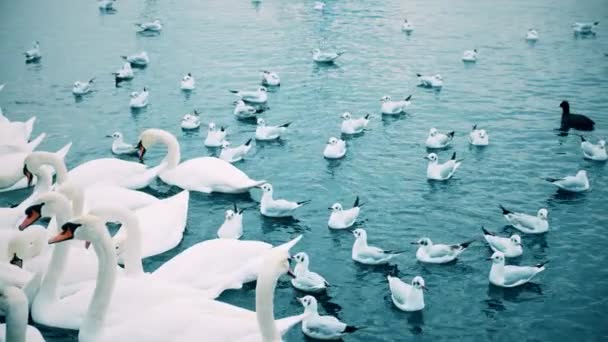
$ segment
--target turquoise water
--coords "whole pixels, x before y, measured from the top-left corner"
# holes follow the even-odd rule
[[[599,341],[608,338],[606,300],[608,286],[606,218],[606,164],[584,161],[577,136],[558,136],[561,99],[569,100],[573,111],[588,114],[598,123],[591,137],[607,136],[608,29],[608,7],[605,1],[422,1],[329,1],[324,14],[312,9],[313,1],[265,1],[257,6],[246,0],[206,1],[118,1],[115,15],[100,14],[93,1],[62,0],[48,1],[0,1],[0,83],[8,84],[0,94],[0,104],[9,118],[23,120],[35,114],[38,119],[34,134],[48,132],[43,150],[54,150],[72,140],[74,144],[67,161],[72,167],[86,160],[110,156],[110,141],[103,136],[119,130],[132,142],[144,128],[159,127],[177,135],[184,159],[216,153],[202,146],[205,132],[183,133],[178,126],[182,116],[197,107],[204,121],[228,126],[230,140],[238,144],[253,136],[254,125],[233,119],[230,89],[256,88],[260,69],[273,69],[282,77],[282,88],[270,94],[269,110],[261,115],[271,124],[294,122],[282,143],[257,144],[251,156],[237,166],[254,178],[271,180],[277,197],[313,201],[296,213],[297,221],[263,219],[257,210],[245,211],[245,238],[280,243],[300,233],[305,235],[297,250],[310,253],[312,269],[324,275],[333,286],[320,301],[321,311],[366,328],[346,338],[350,341],[457,340]],[[530,213],[547,206],[552,231],[543,236],[523,236],[524,255],[514,263],[529,264],[550,260],[546,271],[529,286],[503,290],[488,285],[490,251],[481,241],[472,245],[455,264],[436,266],[417,264],[411,241],[425,235],[437,242],[454,243],[480,237],[480,227],[509,232],[497,203]],[[349,259],[353,238],[349,232],[327,230],[328,206],[337,201],[350,205],[358,194],[364,203],[360,223],[368,231],[370,243],[389,249],[407,249],[407,253],[395,260],[392,267],[364,267]],[[224,212],[235,200],[239,206],[257,208],[258,190],[247,196],[191,194],[187,232],[177,249],[144,262],[149,271],[193,244],[214,237]],[[443,160],[454,151],[466,159],[453,180],[446,183],[427,183],[424,141],[430,127],[457,131],[453,148],[438,155]],[[405,280],[422,274],[430,290],[425,296],[427,307],[421,313],[404,313],[392,306],[385,275],[396,268]],[[341,112],[373,113],[368,133],[348,140],[347,158],[335,163],[322,159],[323,146],[330,136],[339,134]],[[592,190],[580,195],[561,195],[539,177],[571,175],[580,169],[588,169]],[[115,89],[111,73],[123,65],[119,56],[146,50],[152,60],[148,68],[136,71],[135,79]],[[302,312],[296,292],[285,277],[278,285],[275,302],[278,317]],[[383,94],[396,98],[414,94],[410,113],[396,118],[382,117],[378,111]],[[323,67],[312,64],[310,50],[319,46],[346,51],[335,66]],[[128,110],[129,93],[145,86],[151,90],[150,107],[136,114]],[[154,37],[136,36],[133,23],[157,17],[164,21],[164,32]],[[415,73],[441,73],[445,80],[441,93],[416,87]],[[254,285],[225,294],[219,299],[249,308],[254,308]],[[469,148],[467,138],[473,123],[489,130],[491,145],[484,149]],[[574,38],[569,24],[575,21],[600,21],[595,39]],[[74,81],[96,77],[95,92],[77,102],[70,91]],[[22,53],[35,40],[41,41],[42,63],[24,65]],[[188,97],[179,90],[179,79],[189,71],[197,78],[197,89]],[[45,328],[45,336],[52,341],[75,340],[74,333]],[[162,198],[178,192],[159,181],[146,190]],[[464,66],[460,59],[463,50],[479,49],[479,62]],[[27,191],[0,194],[0,204],[14,203],[27,196]],[[537,28],[541,39],[533,46],[523,41],[527,28]],[[405,15],[417,28],[409,37],[399,30]],[[150,165],[160,159],[164,151],[155,148],[147,154]],[[305,340],[298,327],[285,336],[288,341]]]

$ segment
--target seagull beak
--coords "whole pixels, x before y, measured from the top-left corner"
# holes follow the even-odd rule
[[[288,275],[292,278],[296,278],[296,276],[290,268],[287,272]]]
[[[489,257],[487,258],[485,259],[487,260],[494,260],[490,257]]]
[[[419,244],[416,240],[416,242],[410,242],[410,244],[414,245],[418,245]]]
[[[112,135],[107,135],[104,137],[111,138],[112,138]]]
[[[428,157],[429,156],[425,156],[424,158],[423,156],[423,159],[430,160]]]
[[[425,291],[428,292],[429,291],[427,287],[425,286],[420,287]]]
[[[326,208],[329,210],[333,210],[334,209],[330,207]]]

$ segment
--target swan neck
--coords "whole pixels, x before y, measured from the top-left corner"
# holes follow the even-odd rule
[[[256,313],[258,325],[260,330],[263,342],[274,342],[281,339],[280,338],[276,325],[274,315],[274,292],[278,278],[269,272],[262,272],[258,278],[256,288]]]
[[[66,182],[68,178],[68,173],[67,168],[64,161],[60,157],[53,153],[42,153],[37,156],[37,161],[40,166],[44,165],[48,165],[54,168],[56,175],[56,181],[58,184],[62,184]],[[30,170],[33,172],[36,170]]]
[[[112,219],[121,222],[122,226],[117,234],[126,234],[126,239],[124,244],[125,250],[123,254],[125,270],[128,276],[136,276],[143,275],[144,273],[142,262],[142,236],[138,219],[132,211],[122,208],[112,208],[108,210]]]
[[[7,298],[7,310],[5,320],[6,320],[5,341],[16,342],[26,342],[26,335],[28,316],[29,315],[27,298],[21,290],[13,287],[8,287],[4,292],[4,294]]]
[[[166,156],[164,160],[167,164],[167,169],[172,169],[176,167],[180,163],[181,157],[180,147],[178,141],[174,136],[167,132],[161,131],[163,132],[157,132],[157,139],[167,146],[167,152]]]

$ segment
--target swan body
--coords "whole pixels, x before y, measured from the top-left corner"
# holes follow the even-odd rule
[[[383,96],[380,101],[381,101],[381,113],[387,115],[393,115],[400,114],[406,112],[407,107],[411,106],[411,99],[412,95],[410,95],[403,100],[396,101],[392,101],[390,96]]]
[[[366,128],[369,123],[370,114],[365,115],[365,117],[357,118],[352,118],[351,112],[346,112],[341,115],[341,117],[343,120],[341,127],[341,133],[350,135],[362,133]]]
[[[419,276],[413,278],[411,285],[403,282],[401,279],[389,275],[387,278],[391,295],[391,299],[396,307],[403,311],[409,312],[422,310],[425,306],[423,289],[424,291],[426,289],[424,279]]]
[[[192,73],[189,73],[183,77],[180,83],[180,87],[182,90],[189,91],[194,90],[195,88],[196,83],[194,77],[190,74]]]
[[[22,152],[27,153],[31,152],[39,146],[46,137],[46,133],[42,133],[33,140],[29,142],[25,142],[20,144],[14,144],[0,145],[0,164],[2,164],[1,159],[2,155]]]
[[[200,118],[197,111],[196,110],[191,114],[186,114],[183,118],[181,122],[181,128],[187,130],[199,129],[201,123]]]
[[[264,141],[265,140],[274,140],[279,139],[284,132],[285,132],[291,123],[287,123],[277,126],[268,126],[264,119],[258,117],[256,130],[255,135],[255,139]]]
[[[44,342],[45,340],[38,329],[28,324],[29,309],[28,308],[28,300],[24,292],[19,288],[0,283],[0,311],[6,312],[5,324],[0,324],[0,341],[7,342]]]
[[[139,53],[138,53],[128,56],[122,56],[122,58],[126,60],[131,66],[142,67],[146,67],[149,63],[150,61],[147,52],[143,51]]]
[[[142,92],[132,92],[130,95],[131,97],[129,105],[132,108],[143,108],[147,106],[148,104],[149,92],[146,87],[144,87]]]
[[[208,129],[206,138],[203,144],[207,147],[221,147],[225,140],[227,133],[226,129],[222,126],[218,129],[213,121],[208,124]]]
[[[73,94],[78,96],[87,94],[92,91],[91,86],[96,78],[92,78],[87,81],[76,81],[73,86],[72,91]]]
[[[24,122],[11,121],[2,114],[0,109],[0,146],[5,145],[24,145],[28,144],[33,128],[34,124],[36,120],[36,117],[33,117]]]
[[[430,180],[435,180],[442,181],[450,179],[454,174],[461,164],[461,160],[456,160],[456,153],[454,152],[451,159],[441,164],[438,162],[438,158],[435,153],[431,153],[426,157],[424,158],[428,160],[427,171],[427,178]]]
[[[226,161],[230,163],[234,163],[243,160],[244,156],[248,154],[252,147],[251,143],[253,139],[250,139],[242,145],[233,148],[229,147],[231,142],[224,140],[222,144],[222,147],[219,158]]]
[[[159,176],[165,183],[177,186],[186,190],[197,191],[207,193],[217,192],[228,193],[243,193],[248,191],[252,188],[265,183],[265,181],[256,181],[251,179],[243,172],[229,163],[218,158],[210,157],[201,157],[188,160],[180,163],[181,156],[179,144],[173,135],[163,130],[155,129],[148,129],[141,134],[139,140],[140,158],[142,158],[146,150],[157,143],[161,143],[167,146],[167,154],[160,166]]]

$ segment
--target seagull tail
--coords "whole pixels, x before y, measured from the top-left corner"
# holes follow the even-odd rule
[[[499,207],[502,211],[503,215],[507,215],[512,213],[512,212],[508,210],[500,204],[499,203]]]
[[[94,82],[96,78],[95,77],[91,78],[88,82],[89,83],[93,83]]]
[[[418,73],[416,75],[417,77],[421,77],[422,75]]]
[[[411,93],[409,96],[405,98],[405,101],[410,101],[412,97]]]
[[[544,266],[548,263],[549,263],[548,259],[547,261],[545,261],[534,266],[537,268],[541,268],[544,269]]]
[[[455,133],[455,131],[451,131],[446,134],[451,138],[453,138]]]
[[[371,114],[367,113],[369,114],[366,114],[364,118],[367,120],[370,118]]]
[[[357,196],[354,203],[353,207],[361,207],[365,204],[364,203],[360,203],[360,199],[359,196]]]
[[[477,124],[474,124],[472,128],[472,130],[476,130],[477,128]]]
[[[127,60],[127,56],[121,55],[120,57],[125,60]]]
[[[252,142],[252,138],[249,138],[245,143],[244,145],[246,146],[250,146],[251,142]]]
[[[290,126],[288,125],[291,125],[292,122],[288,122],[288,123],[283,124],[278,127],[282,127],[286,128]]]
[[[485,236],[486,235],[495,236],[495,234],[489,231],[483,226],[481,226],[481,228]]]
[[[560,180],[560,179],[549,177],[543,179],[545,180],[552,183],[557,181]]]
[[[460,244],[458,245],[463,249],[464,249],[468,248],[470,244],[474,242],[476,240],[472,239],[474,240],[470,240]]]
[[[364,327],[360,327],[348,325],[345,328],[344,332],[347,333],[352,333],[358,330],[363,328]]]
[[[236,94],[240,91],[237,90],[229,90],[229,92]]]
[[[594,22],[594,26],[595,26],[599,25],[599,21],[595,21],[597,22]]]
[[[303,201],[297,202],[295,203],[299,206],[302,206],[303,205],[311,202],[311,200],[305,200]]]

